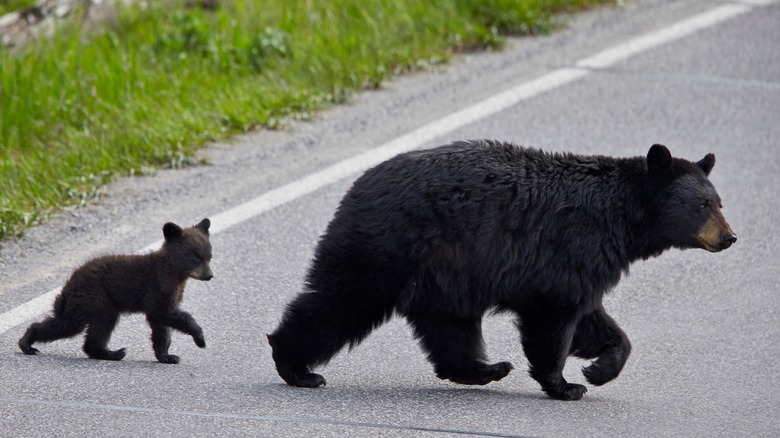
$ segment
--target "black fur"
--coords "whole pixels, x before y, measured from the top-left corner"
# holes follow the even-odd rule
[[[168,353],[170,342],[170,327],[192,336],[198,347],[205,348],[203,331],[190,314],[179,309],[187,278],[209,281],[213,276],[209,266],[212,255],[208,232],[210,219],[203,219],[198,225],[184,229],[173,223],[166,223],[163,228],[165,242],[157,252],[144,255],[109,255],[90,260],[74,272],[54,302],[53,315],[31,325],[17,344],[25,354],[35,355],[39,350],[31,346],[36,342],[48,342],[77,335],[87,328],[83,350],[91,359],[120,360],[125,356],[125,348],[113,351],[106,349],[109,339],[121,313],[143,312],[152,330],[152,343],[156,358],[163,363],[179,363],[179,357]]]
[[[279,374],[290,385],[309,387],[324,385],[326,380],[311,369],[326,363],[347,344],[352,348],[396,312],[406,317],[439,378],[465,384],[485,384],[505,377],[513,367],[508,362],[486,363],[480,320],[487,311],[514,312],[531,375],[552,398],[579,400],[587,388],[565,381],[561,373],[568,355],[598,359],[583,372],[590,383],[601,385],[619,376],[631,349],[627,336],[601,306],[603,294],[615,286],[634,260],[656,256],[670,247],[724,249],[736,240],[719,209],[720,200],[707,177],[715,161],[711,154],[697,164],[673,157],[665,146],[654,145],[646,157],[625,158],[549,153],[493,141],[473,141],[402,154],[366,172],[349,190],[319,243],[306,280],[306,289],[288,305],[278,328],[268,337]]]

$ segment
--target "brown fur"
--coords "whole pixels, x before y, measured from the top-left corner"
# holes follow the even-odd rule
[[[17,344],[25,354],[35,355],[39,350],[31,346],[36,342],[48,342],[77,335],[87,328],[83,350],[91,359],[120,360],[125,356],[125,348],[112,351],[106,348],[112,332],[121,313],[144,313],[152,330],[152,343],[156,358],[163,363],[179,363],[179,357],[168,353],[171,327],[193,337],[197,347],[206,348],[202,329],[188,312],[178,310],[188,278],[207,281],[213,277],[209,264],[212,256],[208,232],[210,221],[204,218],[198,225],[183,229],[172,223],[166,223],[163,228],[165,242],[158,251],[144,255],[111,255],[94,258],[74,271],[54,303],[53,315],[29,327]]]

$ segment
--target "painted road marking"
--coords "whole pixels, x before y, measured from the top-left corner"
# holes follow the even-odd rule
[[[296,181],[272,190],[242,204],[211,217],[210,233],[215,234],[261,214],[372,167],[400,153],[416,149],[428,142],[469,124],[504,110],[518,103],[585,77],[594,70],[603,69],[651,49],[691,35],[704,29],[712,27],[756,8],[774,3],[779,0],[743,0],[713,8],[652,32],[631,39],[576,62],[574,67],[561,68],[507,90],[414,130],[371,150],[344,160]],[[49,311],[60,288],[56,288],[0,315],[0,334],[37,317]],[[162,239],[137,251],[137,253],[147,253],[161,247]]]

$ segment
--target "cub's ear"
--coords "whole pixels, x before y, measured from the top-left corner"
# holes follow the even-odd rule
[[[182,233],[182,228],[171,222],[167,222],[163,227],[163,232],[166,242],[181,237]]]
[[[696,163],[704,172],[708,176],[714,166],[715,162],[715,154],[709,153],[701,160]]]
[[[195,226],[196,228],[200,229],[203,233],[208,235],[210,233],[208,232],[210,225],[210,221],[208,218],[204,218],[202,221]]]
[[[672,160],[672,156],[668,148],[660,144],[654,144],[649,150],[647,157],[647,163],[649,172],[651,176],[666,176],[671,172]]]

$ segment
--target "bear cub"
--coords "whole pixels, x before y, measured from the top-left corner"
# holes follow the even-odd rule
[[[346,346],[357,346],[369,333],[396,314],[405,317],[439,378],[463,384],[484,384],[504,378],[513,367],[509,362],[488,363],[481,328],[484,313],[495,312],[513,313],[530,374],[550,397],[565,400],[580,400],[587,387],[566,381],[561,373],[568,355],[596,360],[582,371],[590,384],[601,385],[619,376],[632,348],[627,336],[602,306],[603,295],[613,288],[634,261],[656,256],[671,248],[699,248],[716,253],[729,247],[738,240],[722,214],[720,197],[708,178],[716,159],[712,153],[696,162],[674,157],[663,145],[653,145],[645,156],[627,158],[551,153],[488,140],[464,142],[399,155],[363,173],[348,191],[318,244],[303,290],[288,304],[277,329],[268,336],[278,374],[291,386],[316,387],[326,384],[324,377],[313,372]]]
[[[75,336],[87,328],[83,350],[90,358],[119,361],[125,356],[125,348],[113,351],[106,348],[120,314],[144,312],[152,331],[151,339],[155,356],[159,362],[172,364],[179,363],[179,357],[168,353],[170,342],[170,327],[192,336],[197,347],[206,348],[203,332],[190,313],[178,309],[188,278],[206,281],[214,278],[209,266],[212,256],[212,250],[209,238],[210,219],[204,219],[195,226],[183,229],[174,223],[167,223],[163,226],[164,242],[161,248],[155,252],[143,255],[110,255],[94,258],[75,270],[53,303],[53,315],[31,325],[17,344],[25,354],[34,355],[39,351],[31,346],[36,342],[47,342]]]

